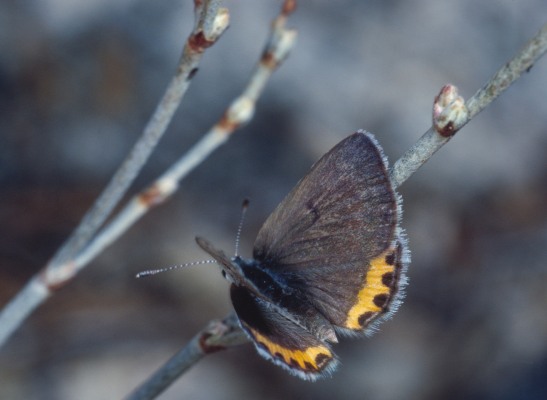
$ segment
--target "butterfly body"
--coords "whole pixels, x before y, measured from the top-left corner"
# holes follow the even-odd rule
[[[330,345],[338,341],[337,334],[352,335],[372,332],[378,323],[390,316],[400,303],[401,289],[406,283],[404,274],[409,257],[405,239],[399,226],[401,215],[400,199],[390,182],[385,158],[379,145],[370,134],[359,131],[342,141],[321,158],[280,204],[265,222],[256,239],[252,259],[246,260],[238,256],[229,258],[204,239],[197,238],[198,244],[220,264],[226,277],[231,283],[230,294],[233,305],[242,327],[252,340],[260,354],[303,379],[311,380],[330,375],[337,367],[338,361]]]
[[[274,310],[288,320],[313,334],[321,340],[327,340],[334,343],[338,341],[333,327],[328,320],[313,307],[300,293],[281,281],[279,277],[275,277],[271,272],[267,271],[255,260],[245,260],[238,256],[227,259],[223,252],[216,249],[205,239],[198,237],[196,239],[199,245],[223,265],[229,263],[230,267],[223,270],[227,279],[231,282],[233,287],[248,291],[253,297],[262,301],[264,305]]]

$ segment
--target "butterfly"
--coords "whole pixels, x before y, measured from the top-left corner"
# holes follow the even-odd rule
[[[405,272],[410,259],[405,236],[400,226],[401,214],[401,198],[396,192],[389,178],[387,161],[379,144],[371,134],[361,130],[343,140],[319,159],[266,220],[255,241],[252,258],[228,257],[205,239],[196,237],[197,244],[214,258],[231,284],[230,297],[241,326],[254,344],[259,354],[300,378],[311,381],[331,375],[337,368],[339,361],[332,348],[340,336],[372,333],[380,322],[388,318],[398,308],[406,281]]]

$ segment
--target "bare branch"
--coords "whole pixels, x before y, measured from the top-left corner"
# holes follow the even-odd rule
[[[179,183],[187,174],[206,159],[213,151],[226,142],[234,131],[249,121],[253,115],[257,99],[261,95],[266,84],[274,71],[288,55],[294,45],[296,37],[296,31],[285,28],[288,13],[282,12],[274,21],[270,38],[258,64],[242,94],[232,102],[216,124],[181,158],[153,183],[130,201],[97,236],[95,240],[81,253],[73,260],[78,268],[84,266],[121,235],[134,223],[149,210],[165,201],[178,189]],[[286,7],[282,10],[295,8]],[[287,0],[285,4],[293,2]]]
[[[547,23],[521,50],[516,56],[502,67],[487,83],[484,87],[479,90],[465,103],[466,117],[461,119],[461,114],[455,113],[453,121],[444,121],[447,125],[451,126],[449,130],[450,134],[439,132],[435,122],[433,127],[428,130],[393,166],[390,172],[391,180],[396,188],[403,183],[437,151],[450,140],[453,135],[493,101],[517,79],[530,69],[539,58],[544,55],[547,50]]]
[[[154,398],[161,393],[167,388],[180,376],[206,355],[212,353],[242,344],[247,343],[248,339],[239,326],[238,320],[235,314],[231,314],[222,321],[211,321],[206,328],[193,337],[187,345],[176,354],[145,382],[126,398],[128,400],[142,400]]]
[[[74,257],[85,248],[125,193],[147,160],[149,156],[166,130],[188,87],[206,48],[214,44],[228,26],[229,16],[226,9],[220,7],[218,0],[195,1],[196,22],[195,26],[186,43],[175,75],[169,84],[164,95],[138,141],[96,201],[75,230],[39,274],[35,276],[9,304],[0,312],[0,347],[37,306],[38,306],[57,288],[69,281],[82,266],[74,262]]]

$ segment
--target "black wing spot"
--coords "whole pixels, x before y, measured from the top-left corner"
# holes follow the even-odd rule
[[[317,368],[321,369],[331,358],[331,357],[323,353],[320,353],[316,356],[315,361],[317,365]]]
[[[292,358],[290,360],[290,366],[296,368],[301,369],[301,367],[297,360],[296,360]]]
[[[382,284],[391,289],[395,282],[393,272],[387,272],[382,275]]]
[[[385,260],[386,264],[391,265],[389,266],[394,265],[394,264],[396,260],[395,253],[389,253],[385,258]]]
[[[304,362],[306,370],[316,370],[316,367],[314,365],[307,361]]]
[[[373,317],[374,313],[369,311],[360,315],[358,319],[358,323],[362,326],[366,326],[364,325]]]
[[[389,298],[387,294],[383,293],[381,294],[379,294],[374,297],[373,301],[376,306],[380,308],[384,308]]]

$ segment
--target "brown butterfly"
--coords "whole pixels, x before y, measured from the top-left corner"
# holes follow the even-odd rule
[[[358,131],[340,142],[319,160],[266,220],[255,241],[252,260],[237,256],[230,258],[202,238],[196,238],[198,244],[221,265],[224,275],[231,283],[231,300],[242,327],[253,342],[261,355],[302,379],[313,380],[329,375],[337,368],[338,362],[331,345],[338,342],[338,335],[370,334],[378,324],[390,316],[399,306],[403,288],[406,284],[405,271],[410,259],[404,235],[400,227],[401,213],[401,198],[395,191],[388,175],[387,161],[379,144],[372,135],[363,131]]]

